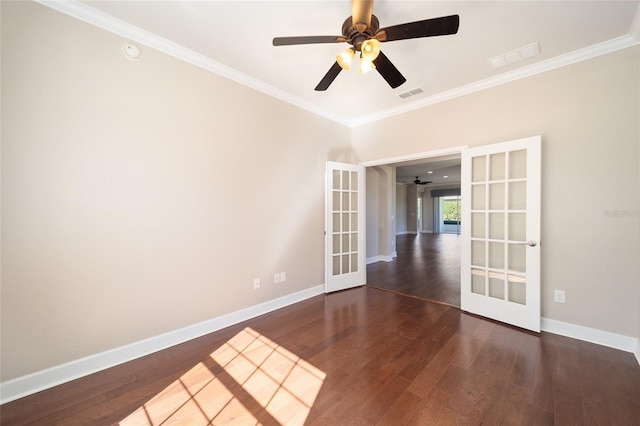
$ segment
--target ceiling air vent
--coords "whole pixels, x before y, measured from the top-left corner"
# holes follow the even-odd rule
[[[530,57],[536,56],[540,53],[538,41],[530,44],[499,55],[487,60],[493,69],[498,68],[510,64],[521,61]]]
[[[417,95],[424,92],[424,89],[421,87],[417,87],[406,92],[401,93],[400,92],[399,97],[403,99],[416,95]]]

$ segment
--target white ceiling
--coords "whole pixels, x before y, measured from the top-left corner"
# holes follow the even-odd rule
[[[637,1],[374,1],[373,11],[380,21],[380,27],[453,14],[460,15],[460,31],[455,35],[382,43],[382,50],[406,78],[408,82],[392,90],[376,71],[361,76],[354,70],[341,72],[327,92],[317,92],[313,89],[335,61],[335,56],[348,46],[344,43],[273,47],[271,39],[276,36],[309,35],[340,35],[342,22],[350,15],[350,1],[264,1],[60,1],[44,4],[119,34],[127,39],[140,44],[143,61],[145,48],[155,48],[344,124],[352,126],[419,107],[636,44],[640,35]],[[495,70],[488,64],[488,59],[534,42],[539,42],[540,55]],[[421,86],[425,93],[405,99],[397,95]]]
[[[422,182],[427,181],[433,182],[425,186],[431,187],[438,185],[461,184],[461,160],[459,156],[448,156],[427,160],[419,160],[403,163],[394,164],[396,167],[396,182],[412,185],[417,176]]]

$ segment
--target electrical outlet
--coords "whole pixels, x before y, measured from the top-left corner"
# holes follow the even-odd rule
[[[554,290],[554,301],[558,303],[565,303],[565,291],[563,290]]]
[[[255,278],[253,282],[254,288],[255,289],[259,289],[260,287],[260,280],[259,278]]]
[[[274,283],[277,284],[281,282],[281,278],[279,273],[275,273],[277,274],[274,274]]]
[[[280,275],[280,282],[285,282],[286,280],[286,272],[281,272]]]

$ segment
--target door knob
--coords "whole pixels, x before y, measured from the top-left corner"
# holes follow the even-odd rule
[[[535,247],[537,244],[538,243],[534,240],[529,240],[525,242],[519,242],[515,244],[520,245],[526,245],[531,247]]]

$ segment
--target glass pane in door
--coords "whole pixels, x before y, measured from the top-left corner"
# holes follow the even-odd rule
[[[509,179],[515,179],[526,178],[527,151],[523,149],[524,150],[513,151],[509,152]]]
[[[325,292],[328,293],[363,285],[366,280],[365,256],[362,250],[364,246],[364,233],[362,227],[364,223],[364,212],[362,208],[365,203],[364,191],[365,187],[364,178],[366,169],[361,165],[349,164],[326,161],[325,212],[326,233],[325,244]]]
[[[358,225],[358,199],[359,195],[358,188],[359,173],[354,171],[333,169],[331,174],[333,181],[331,185],[332,216],[331,239],[332,244],[331,251],[332,256],[331,271],[333,276],[343,275],[358,272],[358,245],[359,232]]]
[[[523,305],[526,305],[526,283],[523,281],[515,281],[509,280],[509,288],[508,292],[509,296],[509,301]]]
[[[486,156],[480,156],[472,158],[472,182],[484,182],[486,179]]]
[[[526,304],[526,264],[527,260],[526,241],[526,221],[527,149],[477,156],[471,158],[471,228],[470,232],[471,242],[470,248],[471,274],[471,293],[505,301],[509,303]]]
[[[499,153],[490,155],[490,159],[489,180],[492,181],[499,181],[504,180],[505,176],[505,153]]]

